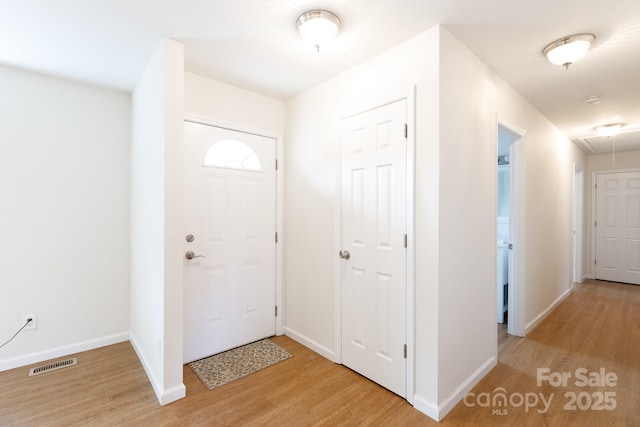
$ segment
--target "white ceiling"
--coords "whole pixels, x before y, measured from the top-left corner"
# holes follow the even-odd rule
[[[613,138],[595,138],[594,125],[615,122],[626,123],[625,134],[615,138],[618,151],[640,148],[640,0],[482,0],[90,0],[0,0],[0,64],[31,70],[130,92],[159,41],[166,36],[184,43],[186,69],[211,78],[281,99],[297,94],[439,23],[444,25],[498,74],[588,153],[610,151]],[[334,11],[342,21],[342,29],[334,44],[317,53],[302,42],[297,33],[294,20],[302,13],[315,7]],[[581,32],[592,32],[597,38],[590,52],[567,70],[550,64],[540,52],[545,45],[560,37]],[[587,106],[582,100],[589,95],[600,95],[601,103]]]

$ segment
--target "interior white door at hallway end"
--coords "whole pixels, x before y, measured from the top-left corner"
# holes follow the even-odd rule
[[[406,397],[406,268],[407,178],[406,99],[343,120],[342,141],[342,252],[342,363],[402,397]]]
[[[275,139],[186,121],[184,125],[184,216],[185,220],[184,261],[184,331],[183,358],[185,363],[249,343],[275,334],[275,283],[276,181],[275,160],[276,146]]]
[[[621,173],[602,173],[597,175],[596,194],[596,217],[595,221],[596,239],[596,246],[595,267],[597,279],[640,285],[640,172],[625,172]]]

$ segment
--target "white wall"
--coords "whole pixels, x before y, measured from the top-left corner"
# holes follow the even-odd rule
[[[444,29],[441,35],[440,97],[440,231],[439,370],[439,401],[446,403],[459,386],[472,379],[475,367],[481,367],[496,350],[494,310],[486,310],[495,304],[495,275],[496,179],[497,135],[496,120],[525,131],[525,189],[524,202],[525,220],[524,323],[529,331],[572,289],[573,176],[575,167],[586,168],[586,157],[576,146],[533,107]],[[468,340],[458,340],[459,336],[468,336]]]
[[[589,277],[594,278],[595,272],[592,255],[593,249],[593,226],[594,222],[593,201],[593,190],[595,184],[593,180],[594,172],[603,171],[621,171],[627,169],[640,169],[640,150],[634,151],[620,152],[616,153],[614,165],[612,153],[607,154],[591,155],[587,157],[586,178],[586,183],[585,187],[586,195],[586,258],[586,270]]]
[[[574,165],[580,169],[586,168],[586,157],[584,153],[533,107],[503,81],[498,81],[498,118],[525,131],[524,166],[525,178],[524,212],[525,220],[525,251],[526,255],[524,277],[525,299],[524,316],[525,332],[531,330],[553,306],[571,291],[573,280],[573,188]]]
[[[496,76],[474,55],[442,28],[440,50],[440,123],[439,228],[440,232],[439,322],[438,400],[440,404],[457,401],[456,391],[462,384],[476,380],[474,373],[483,366],[488,369],[496,363],[497,340],[495,312],[496,290],[497,145],[496,98]]]
[[[286,260],[286,330],[288,335],[300,340],[330,358],[336,358],[334,294],[336,272],[340,266],[334,237],[340,225],[336,213],[339,206],[338,193],[340,119],[403,97],[416,85],[416,165],[416,255],[418,259],[416,270],[416,320],[415,325],[416,395],[420,401],[434,405],[437,399],[438,231],[438,31],[434,29],[404,43],[363,64],[287,101]]]
[[[497,159],[497,119],[526,130],[526,210],[527,254],[525,319],[531,326],[571,289],[572,259],[572,198],[573,164],[585,165],[585,156],[546,119],[443,28],[434,28],[335,78],[287,101],[287,265],[286,270],[287,332],[331,358],[339,359],[335,328],[334,285],[339,264],[336,254],[336,238],[339,234],[338,206],[339,132],[341,118],[403,96],[409,86],[416,84],[416,206],[415,385],[414,406],[436,419],[442,417],[463,397],[464,392],[496,364],[497,342],[495,314]]]
[[[264,131],[278,135],[283,135],[285,130],[285,105],[284,101],[272,98],[258,94],[223,83],[189,72],[185,72],[184,88],[185,92],[185,112],[194,115],[211,120],[221,124]]]
[[[127,340],[129,313],[129,156],[130,96],[126,94],[5,67],[0,67],[0,212],[0,342],[9,339],[22,325],[22,315],[36,313],[38,323],[37,330],[22,331],[15,340],[0,350],[0,370],[7,369],[121,341]]]
[[[182,184],[183,45],[170,40],[163,40],[150,60],[133,93],[132,103],[131,192],[131,307],[130,338],[153,386],[160,403],[165,404],[185,396],[185,389],[182,383],[182,263],[183,255]]]

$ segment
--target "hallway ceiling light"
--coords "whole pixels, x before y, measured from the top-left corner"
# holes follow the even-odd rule
[[[585,98],[584,101],[586,104],[593,105],[600,103],[601,101],[600,97],[596,95],[592,95]]]
[[[569,65],[583,57],[586,53],[595,39],[594,34],[582,33],[561,38],[549,44],[543,49],[543,53],[552,64],[561,65],[568,69]]]
[[[340,20],[334,13],[324,10],[312,10],[305,13],[298,17],[296,24],[302,38],[313,45],[318,53],[320,51],[320,47],[330,40],[334,38],[337,34],[341,24]]]
[[[615,124],[611,124],[603,125],[595,127],[596,132],[601,136],[611,136],[616,135],[620,133],[624,125],[621,123],[613,123]]]

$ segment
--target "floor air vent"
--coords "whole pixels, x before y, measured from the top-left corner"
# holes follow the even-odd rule
[[[29,377],[64,368],[72,366],[77,365],[77,358],[72,358],[33,368],[30,369],[28,375]]]

